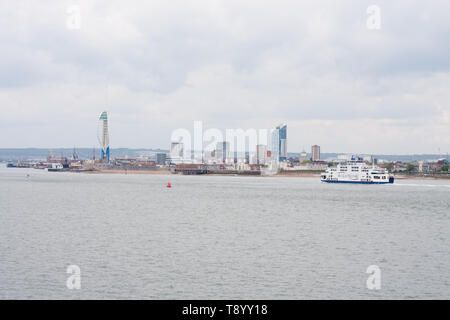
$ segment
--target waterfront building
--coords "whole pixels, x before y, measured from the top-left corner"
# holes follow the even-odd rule
[[[272,128],[271,137],[271,150],[270,150],[272,155],[277,157],[279,162],[286,161],[287,157],[287,126],[286,124],[282,124],[273,129]]]
[[[203,163],[210,164],[212,164],[217,163],[216,158],[216,150],[204,150],[203,155]]]
[[[320,161],[320,146],[316,145],[313,145],[311,149],[312,159],[312,161]]]
[[[159,164],[165,164],[167,157],[166,153],[157,153],[156,156],[156,163]]]
[[[170,158],[172,163],[181,163],[183,162],[184,148],[184,144],[181,142],[172,142],[170,148]]]
[[[276,171],[278,170],[280,165],[279,161],[279,157],[275,155],[272,155],[271,157],[267,159],[268,164],[270,171]]]
[[[289,170],[296,171],[310,171],[312,170],[317,171],[321,171],[326,170],[328,166],[326,162],[322,161],[317,161],[319,162],[314,162],[301,164],[295,165],[291,167],[287,167],[286,170],[289,171]]]
[[[276,128],[279,130],[279,162],[286,161],[287,157],[287,127],[286,123],[281,125]]]
[[[271,149],[270,149],[272,157],[279,157],[279,141],[280,143],[279,134],[279,129],[277,128],[273,129],[272,128],[271,137]]]
[[[344,154],[340,154],[342,155],[338,155],[337,159],[339,160],[346,161],[350,161],[352,157],[352,155]]]
[[[230,143],[226,141],[222,142],[219,142],[217,143],[215,153],[217,161],[222,163],[226,163],[229,156],[230,150]]]
[[[423,172],[424,171],[423,169],[424,165],[424,161],[422,160],[418,162],[418,170],[419,172]]]
[[[303,150],[300,155],[299,160],[300,163],[305,162],[307,160],[308,160],[306,151],[304,150]]]
[[[257,164],[261,165],[265,165],[267,160],[267,146],[265,145],[258,145],[256,146],[257,156]]]

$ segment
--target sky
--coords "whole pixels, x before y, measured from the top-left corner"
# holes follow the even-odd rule
[[[450,2],[446,0],[423,1],[419,0],[373,1],[223,0],[80,1],[14,1],[0,0],[0,148],[29,147],[98,147],[97,134],[98,118],[103,110],[109,111],[111,148],[169,148],[171,132],[182,127],[193,131],[194,121],[202,121],[204,129],[270,129],[281,123],[288,125],[288,152],[299,152],[317,143],[326,152],[379,154],[450,153]],[[380,14],[369,9],[376,4]]]

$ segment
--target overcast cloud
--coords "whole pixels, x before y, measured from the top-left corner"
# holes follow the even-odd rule
[[[105,108],[110,112],[111,147],[168,148],[171,131],[181,127],[192,129],[194,120],[203,120],[205,128],[270,128],[282,122],[288,123],[288,151],[297,152],[314,144],[320,144],[325,152],[395,153],[433,153],[450,151],[450,4],[449,0],[341,1],[233,1],[200,0],[128,1],[12,1],[0,0],[0,147],[90,147],[96,145],[97,118]],[[367,29],[367,6],[377,4],[381,10],[381,30]],[[78,5],[81,10],[81,29],[67,28],[68,7]]]

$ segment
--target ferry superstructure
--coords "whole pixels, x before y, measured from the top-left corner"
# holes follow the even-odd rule
[[[386,169],[373,165],[369,165],[364,162],[362,158],[356,157],[351,157],[353,158],[345,163],[339,164],[336,167],[328,168],[325,172],[321,174],[321,181],[328,183],[347,183],[370,184],[385,184],[394,183],[394,178]]]

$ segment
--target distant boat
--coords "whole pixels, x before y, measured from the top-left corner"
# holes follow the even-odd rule
[[[52,166],[47,169],[50,172],[56,172],[63,171],[64,168],[62,164],[60,163],[53,163],[50,165]]]
[[[17,164],[10,162],[7,163],[7,168],[16,168],[17,166]]]
[[[353,158],[345,164],[338,164],[336,168],[328,168],[325,172],[321,174],[321,181],[328,183],[346,183],[369,184],[385,184],[394,183],[394,178],[386,169],[378,167],[374,165],[367,165],[362,158]]]

